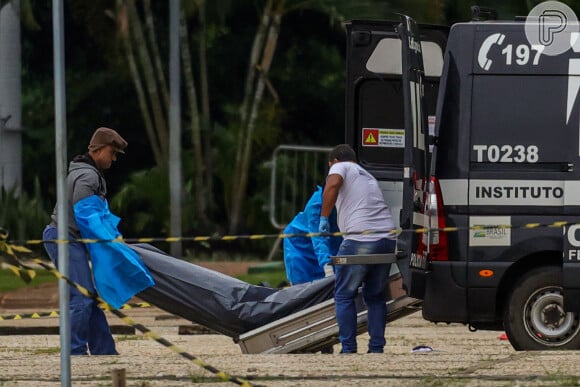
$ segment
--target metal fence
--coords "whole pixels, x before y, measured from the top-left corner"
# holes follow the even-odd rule
[[[271,182],[269,212],[271,224],[281,230],[290,222],[295,215],[303,209],[306,203],[315,190],[317,185],[322,185],[328,172],[327,156],[332,148],[327,147],[290,145],[280,145],[273,152],[271,163]]]

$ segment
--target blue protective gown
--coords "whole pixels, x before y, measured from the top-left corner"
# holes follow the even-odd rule
[[[141,260],[137,253],[122,242],[108,242],[104,243],[92,243],[86,244],[90,254],[96,288],[101,298],[115,308],[119,308],[137,293],[155,284],[148,270]],[[107,201],[96,195],[92,195],[78,201],[74,206],[74,213],[77,225],[83,238],[88,239],[112,240],[121,235],[117,228],[120,219],[109,211]]]
[[[335,255],[342,241],[341,237],[292,237],[283,239],[284,261],[287,277],[292,285],[313,281],[324,277],[323,265],[330,263],[330,256]],[[297,214],[286,227],[283,232],[286,234],[295,234],[318,233],[319,222],[322,203],[322,187],[318,186],[316,190],[307,203],[303,211]],[[330,232],[339,232],[336,220],[336,211],[334,210],[329,218],[330,228]]]

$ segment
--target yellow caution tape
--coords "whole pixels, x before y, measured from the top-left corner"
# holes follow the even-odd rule
[[[18,240],[10,241],[13,248],[19,245],[38,245],[46,243],[68,244],[74,242],[87,244],[94,243],[107,243],[122,242],[126,243],[183,242],[231,241],[242,240],[285,239],[289,238],[302,237],[312,238],[315,237],[339,237],[347,235],[368,235],[380,233],[396,236],[405,233],[415,233],[419,234],[439,231],[444,232],[456,232],[466,230],[509,229],[559,228],[573,223],[566,221],[554,221],[556,222],[546,224],[536,223],[531,223],[520,225],[510,225],[506,224],[490,225],[478,225],[466,227],[455,227],[433,228],[425,227],[410,229],[378,230],[369,230],[358,232],[344,232],[322,233],[318,232],[298,233],[260,234],[238,235],[227,235],[221,236],[217,235],[207,236],[175,237],[161,237],[119,238],[106,240],[96,239],[85,239],[81,238],[77,239],[63,240],[56,239],[52,240],[41,240],[37,239],[25,240]],[[17,247],[19,248],[29,250],[23,247]]]
[[[8,235],[8,231],[0,227],[0,261],[3,261],[5,266],[24,281],[29,284],[36,275],[35,271],[32,269],[27,269],[20,266],[17,254],[27,254],[32,252],[25,247],[12,244],[7,242]]]

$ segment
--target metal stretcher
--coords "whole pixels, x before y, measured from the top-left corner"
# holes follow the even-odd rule
[[[334,298],[323,302],[243,334],[239,336],[238,342],[243,353],[253,354],[260,353],[269,353],[276,354],[316,352],[329,345],[339,344],[338,327],[335,317]],[[391,278],[389,289],[393,298],[387,302],[387,323],[391,322],[420,310],[422,301],[407,296],[402,286],[402,278],[399,274]],[[367,332],[367,311],[362,300],[360,293],[356,303],[357,309],[357,334]]]
[[[225,275],[172,257],[150,245],[130,245],[141,257],[155,281],[155,285],[139,293],[138,297],[164,310],[233,338],[240,346],[243,353],[288,353],[315,352],[328,345],[338,343],[338,328],[335,317],[333,294],[334,279],[330,277],[304,284],[278,289],[252,285]],[[389,322],[414,312],[421,306],[420,301],[406,296],[401,274],[391,275],[389,286],[390,299],[387,303]],[[396,262],[396,256],[392,255],[333,257],[333,264]],[[360,293],[356,301],[358,317],[357,329],[359,333],[366,332],[367,312]]]
[[[334,299],[330,299],[323,302],[243,334],[237,340],[244,354],[268,353],[277,354],[317,352],[330,345],[338,344],[338,326],[336,321]],[[420,310],[422,301],[407,296],[407,292],[404,288],[402,275],[398,273],[390,276],[389,287],[389,293],[390,299],[387,303],[387,323],[391,322]],[[374,254],[372,255],[344,256],[331,257],[333,265],[397,263],[397,254]],[[357,335],[367,332],[367,311],[360,292],[355,303],[357,310]]]

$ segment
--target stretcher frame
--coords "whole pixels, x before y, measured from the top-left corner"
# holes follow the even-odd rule
[[[270,354],[311,353],[316,352],[330,345],[338,344],[338,326],[336,320],[334,298],[323,302],[258,328],[240,335],[237,341],[243,353],[248,354]],[[416,312],[421,309],[422,301],[408,296],[402,285],[402,278],[400,274],[392,275],[389,285],[391,298],[387,303],[387,323],[391,322]],[[360,292],[356,300],[357,316],[357,335],[367,331],[367,311]]]

